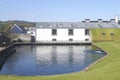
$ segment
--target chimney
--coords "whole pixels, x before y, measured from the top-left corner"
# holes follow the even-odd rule
[[[98,23],[102,23],[102,19],[98,19]]]
[[[90,19],[85,19],[85,22],[88,23],[90,22]]]
[[[119,15],[116,15],[115,18],[115,22],[118,23],[119,17]]]

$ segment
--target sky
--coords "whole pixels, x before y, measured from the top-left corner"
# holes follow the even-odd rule
[[[85,19],[96,20],[99,18],[99,19],[108,20],[113,19],[115,16],[120,14],[120,0],[0,0],[0,21],[13,20],[21,20],[35,22],[79,22],[85,20]]]

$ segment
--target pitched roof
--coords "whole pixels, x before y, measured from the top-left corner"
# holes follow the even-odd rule
[[[15,25],[11,27],[9,31],[12,33],[26,33],[26,30],[23,28],[25,27],[19,26],[15,24]]]
[[[114,22],[87,22],[89,23],[85,22],[39,22],[36,24],[36,28],[89,28],[87,29],[92,28],[120,28],[120,25]]]

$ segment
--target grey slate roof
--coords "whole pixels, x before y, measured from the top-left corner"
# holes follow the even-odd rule
[[[98,22],[88,22],[90,23],[82,22],[39,22],[36,24],[36,28],[89,28],[87,29],[92,28],[120,28],[120,25],[116,23],[110,22],[100,22],[102,23]]]

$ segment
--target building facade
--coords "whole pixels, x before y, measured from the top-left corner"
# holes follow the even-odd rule
[[[92,40],[91,29],[105,29],[116,28],[120,28],[120,26],[117,22],[116,24],[116,20],[114,19],[109,20],[111,21],[104,21],[101,19],[96,20],[98,21],[90,21],[90,19],[85,19],[85,21],[79,22],[40,22],[36,24],[36,32],[35,36],[36,38],[36,42],[55,42],[60,43],[58,42],[74,43],[87,42],[85,43],[90,42],[91,44]]]
[[[90,33],[89,29],[81,29],[73,28],[75,29],[70,28],[70,29],[65,28],[57,29],[58,28],[49,29],[45,28],[47,29],[37,29],[36,32],[36,41],[39,41],[37,42],[41,41],[45,41],[49,42],[50,41],[65,42],[70,41],[77,42],[81,41],[79,42],[90,41],[91,41],[90,37]]]
[[[35,27],[30,27],[27,32],[27,34],[30,34],[31,36],[35,36]]]

